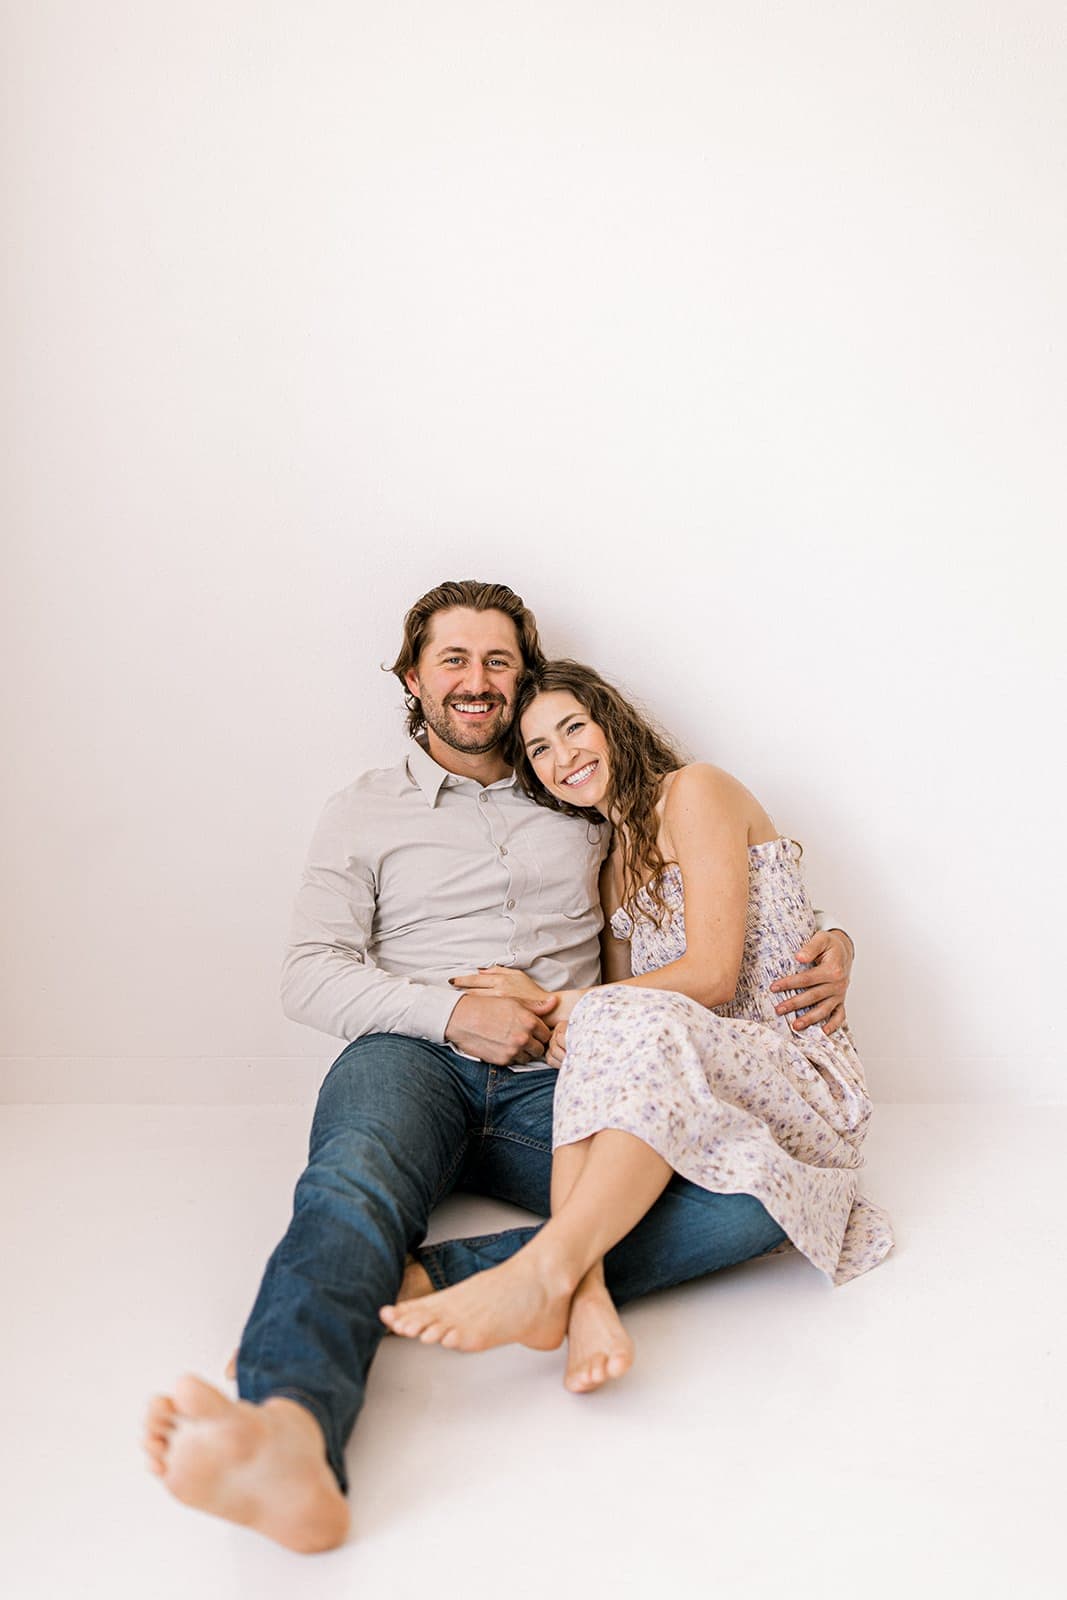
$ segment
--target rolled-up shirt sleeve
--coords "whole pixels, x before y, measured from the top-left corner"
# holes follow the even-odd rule
[[[821,932],[839,931],[845,933],[855,950],[855,941],[842,921],[837,920],[836,912],[832,910],[828,911],[817,908],[814,912],[816,927]]]
[[[442,1043],[451,1014],[461,996],[444,981],[426,982],[384,971],[368,954],[372,944],[377,891],[372,864],[362,859],[347,816],[346,799],[342,793],[328,802],[313,837],[294,911],[289,944],[282,966],[281,992],[284,1011],[288,1018],[349,1041],[377,1032],[401,1033]]]

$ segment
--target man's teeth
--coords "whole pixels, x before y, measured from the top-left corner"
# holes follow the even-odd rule
[[[484,713],[491,709],[492,703],[486,702],[461,703],[455,702],[453,704],[455,709],[461,712],[474,713]]]
[[[593,771],[598,763],[594,761],[589,763],[575,773],[563,779],[563,783],[568,786],[573,786],[585,780]]]

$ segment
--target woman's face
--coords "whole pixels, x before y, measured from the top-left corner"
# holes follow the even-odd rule
[[[549,792],[572,805],[606,810],[610,788],[611,769],[607,737],[571,691],[559,690],[539,694],[522,715],[520,728],[525,749],[536,776]]]

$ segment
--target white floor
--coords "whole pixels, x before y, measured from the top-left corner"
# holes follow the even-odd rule
[[[560,1357],[512,1349],[467,1357],[388,1340],[349,1452],[355,1529],[347,1546],[326,1556],[304,1559],[176,1505],[142,1466],[136,1440],[144,1398],[186,1368],[217,1377],[242,1322],[264,1259],[286,1221],[292,1184],[301,1166],[308,1112],[298,1107],[211,1108],[7,1106],[0,1111],[5,1371],[0,1418],[0,1590],[12,1600],[302,1596],[510,1600],[595,1593],[754,1596],[1061,1597],[1067,1590],[1062,1541],[1065,1399],[1062,1328],[1067,1305],[1058,1186],[1067,1110],[882,1106],[871,1133],[866,1191],[893,1210],[899,1249],[878,1271],[836,1292],[797,1256],[772,1258],[631,1307],[639,1363],[624,1385],[590,1398],[569,1397],[559,1385]],[[505,1208],[462,1199],[442,1210],[438,1232],[472,1231],[516,1215]]]

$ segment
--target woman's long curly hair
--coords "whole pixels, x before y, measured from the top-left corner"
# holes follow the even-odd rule
[[[658,919],[670,916],[660,877],[667,864],[657,843],[659,825],[655,809],[663,778],[686,760],[660,731],[595,670],[569,658],[542,663],[523,676],[517,689],[515,714],[506,751],[523,790],[545,807],[600,824],[612,811],[621,840],[622,872],[622,902],[635,913]],[[544,788],[527,756],[521,732],[521,718],[537,695],[557,691],[570,691],[604,733],[610,753],[610,788],[602,809],[566,804]],[[655,909],[651,915],[635,898],[644,884]]]

